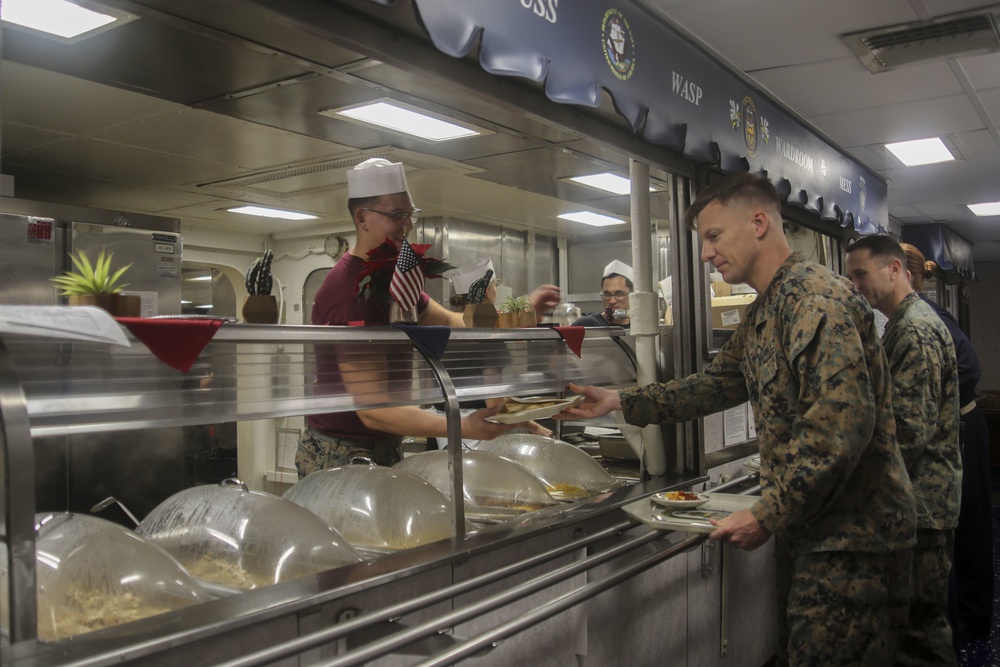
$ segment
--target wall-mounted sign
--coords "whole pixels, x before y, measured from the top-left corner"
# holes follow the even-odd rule
[[[545,94],[556,102],[597,107],[604,89],[633,131],[652,143],[678,151],[689,159],[716,164],[725,172],[765,171],[791,204],[813,211],[824,219],[865,232],[888,226],[887,187],[881,177],[828,141],[666,23],[629,0],[610,3],[600,0],[512,0],[506,3],[493,0],[412,0],[436,48],[455,57],[465,57],[478,44],[482,69],[496,75],[517,76],[544,83]],[[394,0],[370,0],[385,7],[395,4]]]

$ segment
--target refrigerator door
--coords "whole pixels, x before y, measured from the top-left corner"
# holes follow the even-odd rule
[[[83,250],[93,261],[102,249],[113,253],[112,269],[132,263],[123,278],[127,285],[122,292],[127,293],[142,296],[142,317],[181,314],[181,275],[182,241],[180,234],[168,232],[74,222],[71,227],[71,251]]]
[[[0,303],[23,305],[52,305],[58,303],[57,288],[49,279],[62,272],[62,253],[64,230],[54,219],[34,216],[0,213]]]

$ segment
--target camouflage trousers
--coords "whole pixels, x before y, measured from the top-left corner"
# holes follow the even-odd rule
[[[379,465],[390,466],[402,460],[400,441],[390,440],[371,443],[330,437],[307,428],[301,437],[296,450],[295,463],[299,479],[311,473],[324,469],[348,465],[353,457],[365,457]]]
[[[895,654],[907,620],[910,573],[912,555],[910,549],[888,553],[830,552],[811,553],[791,558],[779,540],[776,554],[779,619],[779,638],[778,663],[795,666],[860,666],[883,667],[893,664]]]
[[[957,660],[952,643],[952,631],[947,618],[947,602],[948,580],[951,562],[950,556],[953,544],[953,531],[918,530],[913,560],[909,617],[895,664],[899,666],[934,665],[957,666]]]

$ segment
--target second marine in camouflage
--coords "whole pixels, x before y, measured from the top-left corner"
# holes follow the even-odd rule
[[[881,339],[890,365],[897,440],[914,489],[917,511],[917,543],[913,554],[912,587],[908,623],[897,658],[896,665],[957,665],[952,645],[952,633],[947,618],[947,595],[954,527],[958,524],[961,484],[961,461],[959,447],[959,387],[956,354],[951,336],[941,319],[912,289],[908,277],[905,251],[889,236],[875,235],[861,238],[847,249],[846,273],[871,305],[889,318]]]

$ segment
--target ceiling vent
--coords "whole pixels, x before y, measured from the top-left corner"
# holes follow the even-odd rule
[[[878,73],[916,62],[943,58],[960,54],[967,55],[995,52],[1000,50],[1000,42],[992,14],[977,14],[948,19],[920,22],[847,34],[840,37],[871,72]]]
[[[470,175],[484,170],[463,163],[406,151],[389,146],[344,154],[320,161],[300,163],[230,179],[198,184],[199,188],[220,191],[229,197],[235,194],[250,195],[281,201],[287,201],[346,189],[346,172],[367,158],[378,157],[403,164],[409,181],[424,175]]]

